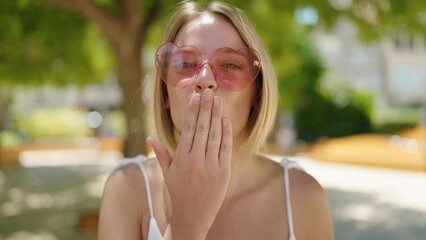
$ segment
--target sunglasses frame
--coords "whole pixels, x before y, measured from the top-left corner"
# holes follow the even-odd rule
[[[166,78],[162,72],[163,71],[161,66],[162,64],[160,58],[160,50],[167,46],[171,46],[172,48],[176,48],[181,49],[185,47],[190,47],[196,50],[201,60],[199,65],[192,76],[187,78],[192,79],[198,75],[201,70],[206,64],[210,65],[214,75],[216,82],[220,83],[222,79],[218,79],[214,65],[210,61],[212,60],[207,58],[205,54],[202,54],[201,50],[195,46],[191,45],[184,45],[180,46],[174,43],[169,42],[161,45],[158,48],[155,55],[155,63],[158,75],[161,80],[167,84],[176,87],[176,85],[169,83]],[[236,49],[229,47],[224,47],[216,50],[212,56],[215,56],[216,53],[225,49],[229,49],[236,52],[240,52],[242,50],[247,49],[250,54],[251,55],[246,58],[250,58],[250,56],[254,56],[253,63],[253,70],[256,66],[258,68],[255,74],[253,74],[253,79],[248,83],[241,88],[232,91],[239,91],[243,89],[257,79],[258,76],[261,71],[261,67],[260,56],[258,52],[254,49],[250,47],[243,47]]]

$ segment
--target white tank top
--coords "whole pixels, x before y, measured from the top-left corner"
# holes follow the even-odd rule
[[[143,164],[146,160],[146,156],[140,155],[133,158],[125,158],[115,167],[113,171],[130,164],[134,164],[138,165],[141,171],[145,181],[147,194],[148,204],[150,216],[149,226],[148,233],[148,240],[162,240],[163,238],[158,226],[158,225],[154,216],[152,200],[150,186],[148,176],[146,172],[145,168]],[[286,202],[287,214],[289,233],[289,240],[296,240],[294,230],[292,212],[290,195],[289,178],[289,169],[296,168],[305,171],[297,162],[293,161],[283,158],[280,163],[283,168],[284,172],[284,183],[286,195]]]

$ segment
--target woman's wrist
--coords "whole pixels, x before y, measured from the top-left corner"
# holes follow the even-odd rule
[[[187,217],[182,217],[172,216],[172,218],[170,224],[171,229],[172,237],[173,240],[205,240],[210,227],[211,226],[203,226],[202,222],[195,219],[191,220]]]

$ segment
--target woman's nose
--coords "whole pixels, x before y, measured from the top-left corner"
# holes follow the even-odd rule
[[[217,83],[215,74],[215,70],[213,66],[210,63],[206,62],[201,67],[196,77],[194,86],[196,90],[201,92],[205,89],[209,88],[213,90],[217,89]]]

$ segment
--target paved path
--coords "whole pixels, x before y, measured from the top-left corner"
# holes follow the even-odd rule
[[[38,239],[49,240],[64,240],[68,239],[91,240],[96,239],[95,233],[83,233],[78,226],[79,214],[97,209],[104,182],[112,167],[111,162],[112,158],[92,152],[71,152],[67,151],[64,159],[64,152],[50,152],[43,157],[39,155],[26,156],[24,167],[6,170],[0,170],[0,240],[34,240]],[[335,227],[336,239],[349,240],[426,240],[426,173],[414,172],[363,167],[354,165],[345,165],[314,161],[306,157],[294,157],[290,159],[296,160],[324,186],[328,194]],[[79,165],[74,165],[77,159],[93,159],[97,156],[105,161],[79,161]],[[64,161],[59,165],[52,164],[59,156]],[[35,160],[30,159],[35,156]]]
[[[354,165],[330,163],[315,161],[305,157],[296,157],[292,159],[299,161],[302,166],[321,183],[328,193],[335,227],[336,239],[349,240],[422,240],[426,239],[426,173],[366,167]]]

